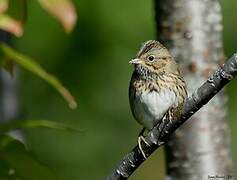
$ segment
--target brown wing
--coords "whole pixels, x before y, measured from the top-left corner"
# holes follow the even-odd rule
[[[134,110],[134,104],[136,92],[136,90],[134,86],[134,82],[135,82],[137,78],[136,76],[137,76],[135,71],[134,71],[131,78],[129,88],[129,102],[132,113],[134,117],[135,118],[136,118]]]

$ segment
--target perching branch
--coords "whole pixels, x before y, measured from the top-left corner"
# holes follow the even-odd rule
[[[148,158],[157,148],[158,148],[166,142],[171,134],[177,129],[185,122],[204,105],[212,99],[221,89],[237,75],[237,54],[234,54],[224,65],[224,66],[220,68],[200,87],[193,93],[191,97],[189,97],[185,105],[184,109],[180,118],[172,121],[172,123],[165,124],[166,121],[165,118],[161,126],[156,126],[149,132],[145,138],[149,145],[142,143],[142,148]],[[138,147],[138,144],[128,154],[124,156],[124,157],[115,169],[107,176],[107,180],[116,180],[127,179],[145,160]],[[160,129],[159,129],[162,125],[165,126],[162,134],[160,134]]]

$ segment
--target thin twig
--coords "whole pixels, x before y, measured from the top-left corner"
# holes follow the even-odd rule
[[[166,125],[165,129],[161,135],[160,132],[159,127],[155,127],[146,135],[145,139],[148,144],[142,142],[142,148],[148,158],[157,148],[158,148],[168,140],[169,136],[185,122],[195,113],[203,106],[213,98],[221,89],[237,75],[237,54],[235,54],[220,68],[200,87],[193,93],[191,97],[190,96],[185,104],[184,109],[180,118]],[[107,180],[118,180],[127,179],[145,160],[137,145],[124,157],[113,171],[107,176]]]

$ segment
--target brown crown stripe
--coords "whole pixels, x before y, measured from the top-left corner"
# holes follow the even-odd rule
[[[142,45],[142,47],[137,56],[139,57],[144,54],[151,50],[153,48],[164,48],[164,46],[157,41],[153,40],[151,40]]]

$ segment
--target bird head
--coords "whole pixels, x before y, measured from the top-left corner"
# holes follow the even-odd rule
[[[140,49],[135,58],[134,58],[128,63],[136,65],[135,66],[135,69],[140,68],[144,68],[150,71],[151,72],[156,72],[167,70],[172,70],[177,68],[177,66],[171,55],[167,49],[162,44],[155,40],[150,40],[146,42],[145,42]]]

